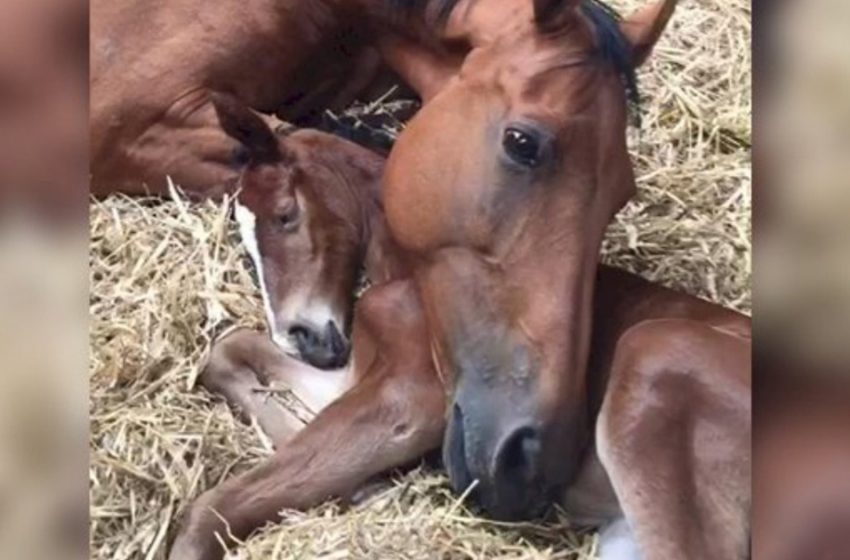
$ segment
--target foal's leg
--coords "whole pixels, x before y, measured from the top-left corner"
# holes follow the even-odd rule
[[[267,334],[247,329],[237,329],[221,338],[214,343],[199,380],[208,390],[221,394],[248,418],[254,417],[262,429],[272,440],[276,447],[287,441],[305,425],[301,421],[269,395],[269,391],[279,388],[288,388],[316,414],[347,390],[350,384],[348,370],[326,371],[318,369],[283,354]]]
[[[442,387],[432,371],[406,370],[402,373],[372,370],[356,386],[324,410],[289,442],[278,449],[271,459],[242,475],[232,478],[201,496],[190,508],[170,554],[171,560],[209,560],[222,558],[223,552],[215,534],[227,541],[229,534],[242,539],[264,523],[277,519],[280,511],[286,508],[304,509],[335,496],[348,497],[371,477],[393,467],[408,463],[440,445],[444,423],[444,396]]]
[[[265,372],[286,357],[267,349],[263,334],[245,329],[239,329],[214,342],[208,360],[199,377],[199,382],[210,391],[221,395],[233,406],[240,411],[247,422],[254,417],[262,429],[272,440],[276,447],[289,440],[305,424],[268,394],[258,391],[268,386],[268,379]]]
[[[750,500],[751,368],[749,340],[718,331],[702,323],[684,320],[657,320],[640,324],[623,335],[617,347],[604,403],[597,422],[597,448],[626,518],[609,532],[610,559],[639,558],[646,560],[739,560],[747,557]]]

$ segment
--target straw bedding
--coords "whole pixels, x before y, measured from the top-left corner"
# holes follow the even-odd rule
[[[199,362],[211,338],[228,322],[261,328],[263,311],[225,202],[191,205],[179,199],[161,205],[115,196],[91,205],[90,295],[91,551],[93,559],[162,559],[183,508],[202,491],[264,459],[271,449],[259,430],[238,421],[222,401],[192,386]],[[651,62],[642,70],[643,128],[631,138],[639,186],[639,196],[617,217],[604,244],[604,259],[662,283],[748,312],[750,308],[750,14],[747,0],[691,0],[682,4]],[[543,524],[497,524],[476,517],[449,491],[446,480],[434,467],[422,466],[410,472],[396,474],[360,505],[348,508],[332,502],[307,512],[289,512],[282,524],[268,527],[251,538],[236,554],[240,558],[595,558],[596,538],[593,533],[575,533],[559,515]],[[626,11],[641,4],[639,0],[617,3]]]

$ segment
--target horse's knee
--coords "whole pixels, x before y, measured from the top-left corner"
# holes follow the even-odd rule
[[[676,386],[708,389],[713,388],[744,391],[748,388],[750,366],[749,341],[716,329],[706,324],[690,320],[664,319],[647,321],[631,328],[622,336],[617,346],[611,380],[612,386],[625,385],[635,391],[651,392]]]
[[[211,392],[221,392],[225,388],[234,384],[244,377],[245,361],[243,357],[255,338],[259,333],[246,328],[240,327],[227,332],[212,343],[207,357],[198,377],[199,383]]]
[[[441,440],[445,426],[445,401],[444,390],[435,375],[409,375],[402,378],[390,378],[385,380],[380,389],[380,398],[389,413],[387,419],[391,426],[392,437],[400,443],[413,440],[420,441],[428,447],[430,442],[437,446]]]
[[[654,320],[638,324],[623,334],[618,343],[615,354],[614,373],[610,382],[616,384],[627,384],[637,388],[648,390],[662,383],[669,383],[678,378],[685,378],[696,374],[700,365],[693,363],[700,353],[700,344],[707,327],[687,321],[669,320]]]
[[[636,440],[628,435],[638,430],[653,430],[664,424],[685,426],[689,418],[699,417],[738,422],[744,430],[743,421],[749,417],[750,403],[746,371],[750,366],[746,344],[705,324],[684,320],[653,320],[635,326],[625,333],[618,342],[605,399],[597,428],[603,430],[605,439]]]

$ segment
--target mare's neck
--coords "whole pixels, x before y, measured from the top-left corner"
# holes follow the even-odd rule
[[[467,50],[472,47],[490,44],[513,26],[523,25],[533,17],[533,2],[526,0],[456,0],[450,3],[443,0],[425,0],[426,6],[415,11],[409,19],[391,17],[392,13],[387,8],[390,4],[389,0],[351,0],[362,2],[371,6],[373,17],[398,33],[437,43],[452,50]],[[407,0],[412,4],[421,4],[423,1]]]
[[[458,0],[449,3],[451,11],[447,16],[441,13],[446,3],[439,0],[407,0],[408,4],[412,5],[425,3],[424,7],[411,8],[406,15],[404,9],[393,6],[400,3],[389,0],[320,0],[325,6],[337,14],[367,15],[370,23],[378,30],[388,31],[427,42],[445,42],[452,43],[459,42],[470,36],[469,26],[483,23],[487,20],[492,22],[496,17],[482,17],[495,11],[502,15],[505,10],[494,10],[495,5],[485,6],[481,9],[478,4],[487,4],[494,0]]]

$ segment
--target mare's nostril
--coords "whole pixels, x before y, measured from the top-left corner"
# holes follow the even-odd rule
[[[500,477],[504,477],[511,480],[520,480],[529,484],[537,479],[540,469],[541,442],[537,430],[531,427],[522,427],[510,434],[503,442],[496,456],[495,473]]]
[[[452,486],[456,492],[461,493],[466,491],[473,482],[473,478],[469,470],[466,457],[464,418],[460,407],[455,403],[443,443],[443,460],[448,470]]]

